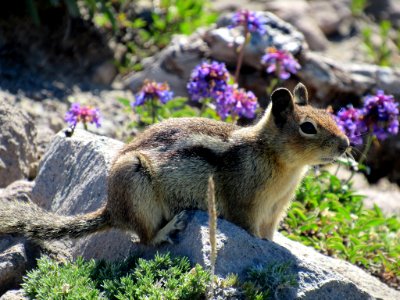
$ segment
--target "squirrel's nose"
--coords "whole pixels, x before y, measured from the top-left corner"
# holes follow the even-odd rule
[[[338,148],[339,152],[343,153],[350,147],[350,143],[348,138],[347,137],[343,137],[345,138],[342,138],[339,144]]]

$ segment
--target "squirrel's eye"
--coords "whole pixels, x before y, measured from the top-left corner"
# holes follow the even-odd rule
[[[313,123],[309,122],[305,122],[300,125],[300,129],[304,134],[311,135],[317,134],[317,131]]]

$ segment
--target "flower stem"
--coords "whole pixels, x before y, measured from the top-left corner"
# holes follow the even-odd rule
[[[83,122],[84,129],[87,131],[88,129],[87,123],[85,122]]]
[[[279,79],[275,78],[272,78],[269,83],[269,84],[266,89],[267,94],[270,96],[274,90],[276,88],[277,88],[280,83]]]
[[[152,120],[152,124],[156,123],[155,122],[156,116],[156,106],[154,98],[152,98],[151,103],[151,108]]]
[[[373,135],[371,131],[368,135],[366,145],[364,148],[363,152],[362,152],[360,160],[359,159],[358,165],[360,165],[366,160],[367,156],[368,153],[371,147],[373,139]],[[353,169],[352,172],[349,178],[347,179],[346,184],[347,184],[351,181],[355,174],[355,172]]]
[[[367,156],[368,153],[371,147],[373,139],[373,135],[371,131],[368,135],[367,142],[365,147],[361,155],[361,157],[359,161],[359,164],[361,164],[366,160]]]
[[[239,79],[240,71],[243,61],[245,48],[247,44],[248,44],[250,40],[251,34],[248,30],[246,26],[245,29],[245,34],[244,32],[245,39],[242,45],[238,49],[239,53],[238,57],[236,70],[235,73],[235,83],[239,84],[238,83]]]

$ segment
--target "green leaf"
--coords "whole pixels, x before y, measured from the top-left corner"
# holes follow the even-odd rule
[[[131,109],[131,103],[128,99],[120,97],[119,98],[118,96],[117,101],[120,103],[125,107]]]

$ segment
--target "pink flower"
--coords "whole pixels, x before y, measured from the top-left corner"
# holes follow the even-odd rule
[[[280,79],[285,80],[289,78],[292,74],[296,74],[301,67],[297,60],[293,57],[291,53],[282,50],[278,50],[275,48],[271,47],[267,49],[267,53],[261,58],[261,63],[267,67],[266,72],[269,73],[276,73]]]
[[[65,117],[65,121],[71,126],[74,127],[76,126],[78,122],[82,122],[85,126],[88,122],[96,125],[97,128],[101,126],[100,114],[99,109],[88,106],[82,106],[78,103],[73,103],[71,106],[70,110],[66,113]]]

